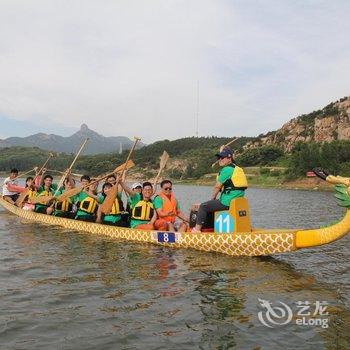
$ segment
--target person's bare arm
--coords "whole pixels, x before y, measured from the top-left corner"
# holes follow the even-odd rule
[[[216,199],[216,198],[222,187],[222,184],[218,182],[217,182],[214,187],[213,190],[211,198],[212,200]]]
[[[135,192],[130,188],[122,181],[119,182],[120,186],[124,189],[124,191],[130,195],[130,197],[133,197],[135,194]]]
[[[155,222],[157,218],[157,213],[158,212],[154,211],[153,216],[149,223],[150,224],[154,225]]]
[[[183,212],[179,211],[177,213],[177,217],[178,217],[184,221],[187,222],[189,222],[189,217],[184,214]]]

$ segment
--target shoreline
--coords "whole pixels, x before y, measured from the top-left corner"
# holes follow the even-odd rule
[[[331,191],[334,186],[318,178],[313,177],[311,178],[302,178],[294,180],[287,181],[282,178],[266,177],[260,179],[255,177],[254,179],[248,179],[249,188],[274,189],[306,190],[313,191]],[[187,179],[181,180],[175,179],[171,181],[175,184],[185,185],[206,186],[213,186],[215,182],[215,178],[207,177],[208,178],[192,179]],[[136,182],[141,182],[140,178],[131,176],[126,180],[131,183]],[[0,178],[6,178],[9,174],[5,172],[0,172]]]
[[[333,186],[325,181],[318,178],[303,178],[295,180],[285,181],[277,183],[267,183],[263,181],[255,181],[249,182],[249,188],[274,189],[304,190],[315,191],[332,191]],[[213,186],[215,180],[210,181],[205,179],[189,179],[185,180],[180,180],[172,181],[176,184],[186,185],[209,186]]]

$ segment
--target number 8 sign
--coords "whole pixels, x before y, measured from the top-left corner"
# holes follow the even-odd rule
[[[220,233],[232,233],[234,230],[234,219],[228,212],[224,211],[217,213],[217,214],[215,218],[215,223],[214,228],[215,232]]]

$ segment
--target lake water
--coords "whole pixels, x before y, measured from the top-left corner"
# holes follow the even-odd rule
[[[0,208],[0,349],[279,349],[349,349],[350,309],[350,235],[330,245],[271,257],[235,257],[184,249],[174,250],[158,246],[119,241],[32,223],[21,223],[17,217]],[[337,204],[332,194],[326,192],[259,189],[248,189],[247,194],[250,203],[253,223],[255,227],[318,227],[340,218],[344,212]],[[258,299],[268,300],[275,306],[288,305],[293,313],[293,318],[286,325],[273,325],[274,329],[263,325],[258,316],[263,310]],[[175,192],[185,211],[194,202],[205,201],[210,195],[211,187],[174,185]],[[328,315],[320,317],[328,320],[329,328],[312,325],[312,317],[306,316],[306,325],[296,325],[300,310],[298,303],[310,302],[305,312],[313,312],[320,303],[327,302]]]

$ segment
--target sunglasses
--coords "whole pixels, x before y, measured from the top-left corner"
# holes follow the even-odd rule
[[[166,190],[170,190],[171,192],[172,188],[173,187],[166,187],[162,189]]]

